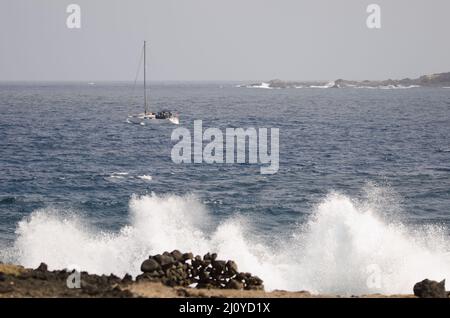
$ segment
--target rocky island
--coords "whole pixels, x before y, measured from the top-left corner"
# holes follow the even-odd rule
[[[450,72],[442,73],[421,76],[418,78],[413,79],[407,78],[396,80],[391,79],[380,81],[367,80],[359,81],[340,79],[333,81],[317,81],[313,82],[309,81],[285,81],[278,79],[271,80],[267,82],[259,83],[254,83],[246,85],[240,85],[240,87],[255,88],[283,89],[290,88],[375,88],[386,89],[424,87],[450,87]]]

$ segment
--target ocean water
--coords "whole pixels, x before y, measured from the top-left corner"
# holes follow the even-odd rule
[[[171,133],[176,126],[169,124],[138,125],[127,123],[127,114],[141,112],[141,90],[128,83],[38,83],[0,83],[0,260],[35,268],[42,260],[52,268],[80,268],[95,273],[138,274],[141,262],[149,255],[175,249],[197,253],[218,252],[219,258],[236,260],[241,270],[253,272],[264,280],[266,289],[307,290],[319,293],[353,294],[374,293],[411,293],[413,284],[422,279],[450,279],[450,89],[413,88],[409,89],[274,89],[238,88],[235,83],[152,83],[149,101],[154,110],[171,109],[180,112],[181,126],[192,130],[194,120],[202,118],[204,127],[280,128],[280,169],[275,175],[260,175],[260,165],[240,164],[176,164],[171,161]]]

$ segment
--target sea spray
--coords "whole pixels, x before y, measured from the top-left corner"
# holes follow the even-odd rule
[[[298,270],[291,273],[296,284],[300,281],[302,287],[318,293],[347,294],[383,293],[411,293],[414,283],[426,277],[439,280],[445,277],[450,277],[450,256],[446,254],[449,249],[446,233],[442,228],[433,226],[411,229],[398,222],[389,223],[372,208],[363,204],[357,204],[344,195],[331,194],[319,205],[309,221],[298,229],[289,245],[296,246],[299,252],[296,257],[296,263]],[[379,275],[380,285],[373,286],[368,282],[373,274]],[[372,271],[374,267],[379,269],[378,273]],[[358,209],[357,206],[365,206],[365,209]]]
[[[262,278],[267,289],[308,290],[317,293],[342,294],[342,295],[376,293],[411,293],[414,283],[426,278],[439,280],[450,277],[449,241],[445,229],[434,226],[427,226],[411,229],[397,221],[388,221],[372,203],[357,202],[344,195],[332,193],[317,206],[307,221],[300,224],[294,232],[288,234],[273,232],[273,238],[270,244],[252,230],[250,219],[235,215],[217,224],[205,206],[193,196],[158,195],[133,196],[129,203],[130,223],[115,233],[96,230],[80,217],[74,214],[60,213],[51,209],[37,210],[18,224],[14,246],[3,256],[7,261],[16,262],[28,267],[35,267],[43,260],[52,269],[75,266],[92,273],[124,275],[125,273],[140,274],[139,266],[149,255],[177,249],[196,253],[217,252],[222,259],[232,259],[236,261],[241,271],[248,271]],[[370,284],[370,280],[375,273],[380,284]]]

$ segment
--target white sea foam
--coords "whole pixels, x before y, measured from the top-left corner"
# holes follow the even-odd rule
[[[269,85],[271,83],[263,82],[258,84],[244,85],[238,85],[235,87],[242,88],[252,88],[269,89],[275,89]]]
[[[131,174],[127,172],[115,172],[110,175],[104,178],[112,182],[118,182],[126,180],[134,180],[139,179],[145,181],[150,181],[153,179],[151,175],[144,174],[142,175]]]
[[[272,87],[270,87],[270,83],[263,82],[259,85],[251,85],[247,87],[252,88],[257,88],[268,89],[272,89]]]
[[[293,281],[301,282],[304,288],[321,292],[358,294],[378,292],[389,294],[394,293],[411,293],[414,283],[425,278],[435,279],[439,280],[450,277],[450,260],[448,238],[444,229],[432,226],[414,229],[409,229],[403,224],[397,221],[389,222],[376,211],[376,207],[369,205],[358,205],[347,197],[333,194],[320,204],[316,212],[306,225],[302,227],[291,244],[299,249],[297,265],[299,269],[295,275]],[[380,271],[380,275],[376,278],[381,281],[378,287],[368,286],[367,282],[376,274],[371,270],[374,264]]]
[[[146,181],[150,181],[152,180],[152,176],[150,175],[142,175],[138,176],[138,178]]]
[[[127,172],[116,172],[112,173],[109,177],[108,175],[107,179],[123,179],[129,175],[129,173]]]
[[[421,87],[418,85],[412,85],[408,86],[400,85],[388,85],[386,86],[380,86],[377,88],[382,89],[408,89]]]
[[[330,88],[335,86],[335,82],[333,81],[334,82],[330,82],[325,85],[311,85],[310,88]]]
[[[408,86],[400,85],[388,85],[384,86],[354,86],[354,88],[365,89],[377,89],[388,90],[403,89],[407,89],[418,88],[421,86],[417,85],[412,85]]]
[[[318,293],[356,294],[373,293],[411,293],[414,283],[425,278],[439,280],[450,277],[449,241],[445,230],[438,227],[409,228],[400,222],[387,220],[379,200],[356,202],[345,196],[331,193],[316,208],[307,222],[288,235],[273,233],[270,244],[252,228],[252,221],[236,214],[217,224],[203,204],[193,196],[152,196],[132,197],[129,204],[129,224],[116,233],[104,232],[89,226],[83,219],[73,214],[63,213],[48,209],[36,211],[18,224],[14,246],[3,257],[8,261],[17,262],[28,267],[36,267],[43,260],[51,269],[75,266],[93,273],[138,274],[141,262],[149,255],[175,249],[197,253],[217,252],[220,258],[236,260],[241,270],[251,272],[261,277],[265,282],[266,289],[307,290]],[[380,286],[367,285],[367,281],[374,274],[369,271],[375,264],[380,270]]]
[[[125,176],[130,174],[127,172],[114,172],[113,175],[116,175]]]

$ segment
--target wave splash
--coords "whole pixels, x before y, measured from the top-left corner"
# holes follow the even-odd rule
[[[193,196],[133,196],[129,202],[130,222],[116,233],[101,231],[92,227],[79,216],[48,209],[35,211],[31,216],[19,222],[16,232],[17,237],[13,247],[3,256],[8,261],[19,263],[27,267],[35,267],[43,260],[51,269],[78,268],[97,274],[136,275],[140,273],[140,263],[150,255],[177,249],[196,253],[217,252],[222,259],[232,259],[236,261],[241,271],[247,271],[259,276],[264,280],[266,289],[308,290],[314,293],[339,294],[343,295],[377,293],[389,294],[402,293],[411,293],[413,284],[425,278],[439,280],[450,277],[449,242],[445,228],[430,226],[411,229],[399,222],[390,222],[380,215],[372,204],[361,204],[344,195],[332,193],[319,204],[309,219],[286,237],[276,236],[270,244],[252,229],[250,220],[238,215],[231,217],[216,225],[205,207]]]
[[[315,214],[296,236],[292,244],[298,249],[298,273],[294,281],[302,282],[304,286],[320,292],[338,294],[357,294],[380,293],[386,294],[405,293],[412,293],[412,286],[425,278],[439,280],[450,277],[450,258],[447,232],[444,228],[436,226],[428,226],[412,229],[397,221],[389,222],[373,206],[359,205],[343,195],[333,194],[320,204]]]

